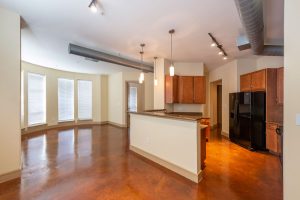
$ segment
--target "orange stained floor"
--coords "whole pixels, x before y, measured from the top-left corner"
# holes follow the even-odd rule
[[[17,199],[68,200],[82,199],[87,200],[91,199],[112,200],[126,199],[130,200],[141,199],[165,200],[222,199],[231,200],[235,199],[248,200],[271,200],[282,199],[282,187],[281,166],[278,158],[265,153],[252,152],[238,146],[221,137],[217,131],[213,132],[211,141],[207,143],[207,158],[202,181],[196,184],[128,150],[128,134],[126,129],[117,128],[109,125],[76,128],[65,130],[51,130],[22,141],[22,151],[23,167],[21,179],[0,184],[0,199],[12,200]]]

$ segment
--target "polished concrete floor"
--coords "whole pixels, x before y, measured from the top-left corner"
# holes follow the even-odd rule
[[[251,152],[236,145],[221,137],[217,132],[213,132],[211,141],[207,143],[207,157],[203,180],[198,185],[133,153],[128,150],[128,137],[127,130],[106,125],[102,126],[83,127],[64,130],[51,130],[23,140],[22,147],[23,170],[21,179],[0,184],[0,199],[12,200],[17,199],[38,199],[47,200],[60,199],[64,200],[81,199],[87,200],[91,199],[114,200],[126,199],[130,200],[141,199],[165,200],[222,199],[231,200],[235,199],[248,200],[255,200],[282,199],[282,187],[281,166],[278,158],[265,153]]]

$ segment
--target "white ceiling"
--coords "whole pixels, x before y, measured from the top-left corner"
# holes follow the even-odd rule
[[[145,54],[146,61],[151,62],[154,56],[170,58],[170,38],[167,30],[173,28],[177,31],[174,36],[173,55],[175,61],[186,62],[204,62],[209,69],[213,69],[225,62],[217,54],[217,50],[210,47],[210,39],[207,33],[211,32],[224,47],[230,58],[227,62],[237,57],[249,55],[249,50],[241,52],[237,49],[235,41],[240,32],[244,32],[233,0],[126,0],[101,0],[101,5],[104,10],[104,15],[91,13],[88,7],[90,0],[51,0],[47,1],[39,0],[0,0],[0,6],[10,9],[20,14],[25,21],[25,25],[22,31],[22,60],[49,67],[78,72],[108,74],[120,71],[131,71],[132,69],[101,62],[96,63],[84,60],[84,58],[68,54],[68,44],[72,43],[126,57],[139,59],[140,43],[146,43]],[[283,38],[283,33],[277,31],[274,36],[272,30],[266,33],[270,41],[278,41]],[[284,1],[282,0],[268,0],[272,1]],[[276,15],[271,8],[272,13]]]

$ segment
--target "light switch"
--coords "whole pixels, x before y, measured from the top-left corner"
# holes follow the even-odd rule
[[[296,125],[299,126],[300,126],[300,114],[296,114]]]

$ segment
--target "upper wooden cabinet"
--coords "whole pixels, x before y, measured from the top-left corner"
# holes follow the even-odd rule
[[[172,103],[193,104],[205,104],[206,102],[206,80],[204,76],[174,76],[172,77],[166,74],[165,79],[165,103]]]
[[[198,77],[194,77],[194,103],[201,104],[205,104],[206,102],[206,78],[203,76],[196,76]]]
[[[240,90],[244,92],[251,91],[251,74],[244,74],[246,75],[241,75],[240,78]]]
[[[172,77],[168,75],[166,75],[165,78],[165,103],[178,103],[178,76],[174,76]]]
[[[266,70],[264,70],[266,69],[262,70],[251,73],[251,90],[254,91],[265,91],[266,89]]]
[[[192,76],[179,76],[178,81],[178,99],[179,103],[185,103],[189,104],[194,103],[194,77]]]
[[[240,76],[240,88],[241,92],[258,91],[265,91],[266,89],[266,71],[265,69],[263,70],[258,71],[243,75]]]
[[[283,68],[278,68],[277,71],[277,104],[281,104],[282,105],[284,101],[284,94],[283,96],[284,92],[284,68],[282,67]]]

